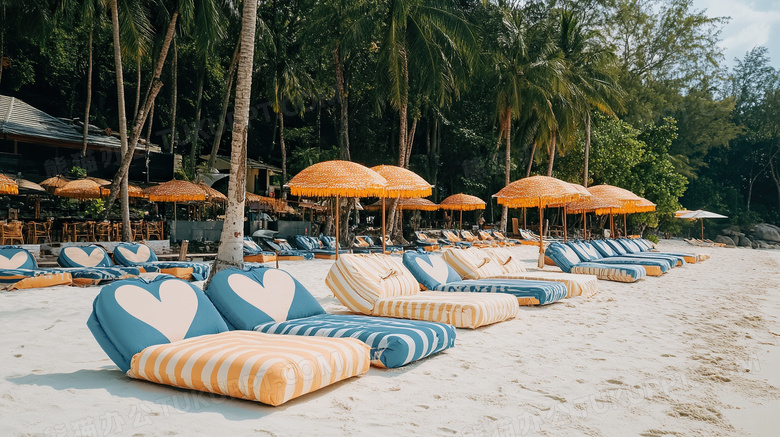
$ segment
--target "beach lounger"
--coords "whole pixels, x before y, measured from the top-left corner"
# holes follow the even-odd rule
[[[450,324],[458,328],[475,328],[514,318],[518,310],[517,299],[513,296],[501,293],[465,293],[430,291],[421,292],[419,284],[415,278],[397,257],[382,254],[366,255],[349,254],[339,258],[331,268],[326,278],[326,283],[337,298],[350,310],[367,315],[440,322]]]
[[[394,244],[389,237],[385,237],[385,243],[386,241],[385,247],[386,253],[403,252],[405,248],[401,245]],[[381,248],[383,238],[378,236],[375,240],[375,244]]]
[[[488,233],[490,234],[499,241],[502,242],[508,243],[510,245],[520,245],[521,243],[519,240],[515,239],[511,239],[507,237],[501,232],[497,230],[489,230]]]
[[[120,243],[115,249],[113,253],[114,261],[121,266],[142,268],[145,272],[157,272],[171,275],[181,279],[188,280],[202,281],[208,278],[210,270],[209,264],[200,262],[178,261],[159,261],[155,253],[147,245],[139,243]]]
[[[335,259],[335,250],[327,249],[324,244],[320,239],[303,235],[298,235],[294,238],[299,249],[313,254],[315,259]],[[341,251],[338,253],[348,253],[348,251]]]
[[[271,268],[253,268],[244,270],[230,269],[219,272],[212,279],[206,293],[229,324],[236,329],[257,331],[272,334],[345,338],[356,338],[370,346],[372,364],[380,367],[395,368],[426,357],[454,346],[456,336],[454,326],[440,323],[351,315],[327,314],[317,301],[303,285],[285,271]]]
[[[688,263],[695,263],[706,260],[710,256],[687,252],[673,252],[661,251],[655,247],[653,243],[647,240],[640,238],[635,239],[628,239],[626,244],[623,245],[628,251],[635,254],[640,253],[645,254],[654,254],[658,253],[664,255],[669,255],[681,257]]]
[[[381,247],[376,247],[369,243],[364,236],[355,236],[352,240],[351,247],[352,253],[381,253]]]
[[[272,262],[276,260],[276,256],[274,252],[266,251],[251,238],[246,236],[243,241],[243,258],[245,262],[252,262],[259,263]]]
[[[30,252],[23,248],[16,246],[0,246],[0,289],[11,290],[38,288],[60,285],[72,285],[72,276],[68,272],[50,271],[39,269],[36,261]]]
[[[350,250],[341,248],[341,245],[337,243],[335,237],[331,236],[321,235],[319,239],[325,249],[332,251],[334,255],[337,249],[339,250],[339,254],[350,253]]]
[[[314,259],[314,254],[310,252],[298,250],[293,248],[286,239],[276,238],[278,239],[264,238],[262,241],[275,252],[278,260],[283,261],[292,261],[309,260]]]
[[[434,251],[438,250],[442,247],[437,240],[433,238],[431,238],[423,232],[415,231],[414,234],[417,239],[415,242],[418,248],[422,248],[426,251]]]
[[[476,236],[469,231],[465,230],[461,230],[460,235],[464,240],[470,243],[475,246],[482,247],[492,247],[496,245],[493,242],[487,241],[482,241]]]
[[[567,295],[567,288],[563,283],[530,280],[512,279],[483,279],[465,280],[439,256],[412,252],[406,252],[403,257],[404,266],[408,269],[419,283],[427,289],[434,291],[483,293],[505,293],[514,296],[520,305],[546,305],[564,299]]]
[[[565,285],[567,289],[567,297],[580,296],[591,297],[598,292],[598,277],[591,275],[581,275],[558,272],[540,271],[528,272],[522,262],[512,256],[511,252],[504,248],[486,248],[482,249],[445,250],[442,257],[463,279],[517,279],[559,282]]]
[[[684,266],[688,261],[685,256],[657,252],[651,253],[642,251],[637,244],[632,241],[620,239],[614,239],[616,240],[592,240],[591,245],[598,250],[600,254],[606,257],[619,256],[632,258],[653,259],[664,259],[669,261],[674,266]],[[611,255],[605,255],[605,253],[610,253],[607,247],[612,250]],[[693,257],[688,257],[688,259],[693,260]]]
[[[441,232],[442,238],[440,242],[447,246],[468,247],[472,247],[472,243],[465,241],[458,236],[457,236],[455,232],[449,230],[443,229]]]
[[[140,267],[115,266],[108,254],[103,247],[96,245],[88,246],[66,246],[61,249],[57,261],[61,268],[49,270],[70,273],[73,279],[73,283],[77,285],[97,285],[117,280],[130,278],[139,276],[142,271]]]
[[[86,324],[99,344],[113,362],[129,377],[167,385],[277,405],[345,379],[365,373],[370,366],[369,347],[357,339],[345,338],[292,337],[248,331],[230,331],[217,310],[202,291],[188,282],[167,276],[162,276],[150,281],[139,279],[119,281],[102,288],[93,303],[93,311]]]
[[[586,262],[582,261],[576,252],[569,246],[558,242],[554,242],[547,247],[545,254],[551,260],[564,272],[569,273],[594,275],[603,280],[607,280],[619,282],[635,282],[646,277],[647,273],[643,267],[636,265],[605,264],[596,262]]]
[[[660,276],[670,270],[677,263],[663,259],[651,259],[633,258],[620,256],[612,257],[603,257],[594,247],[589,244],[582,242],[571,241],[562,244],[569,246],[579,257],[582,261],[589,262],[597,262],[601,264],[609,264],[636,265],[641,266],[645,269],[648,276]]]

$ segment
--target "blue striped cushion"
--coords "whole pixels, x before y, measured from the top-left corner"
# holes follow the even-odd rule
[[[610,265],[615,264],[648,266],[653,267],[659,267],[662,273],[664,273],[670,270],[672,266],[670,261],[655,258],[649,259],[637,257],[625,256],[617,256],[619,257],[603,258],[598,260],[597,263]]]
[[[646,277],[646,271],[643,267],[624,265],[609,265],[587,262],[583,262],[572,268],[571,273],[596,275],[599,279],[620,282],[634,282]]]
[[[64,268],[44,269],[45,272],[64,273],[70,273],[73,279],[86,279],[94,281],[95,285],[138,276],[140,275],[140,270],[136,267],[118,267],[80,267]]]
[[[462,280],[461,276],[439,256],[432,256],[426,253],[421,253],[408,251],[403,254],[403,265],[410,271],[417,281],[427,289],[432,290],[436,289],[441,285]]]
[[[542,305],[548,304],[562,300],[567,297],[567,289],[565,284],[559,282],[524,280],[515,279],[509,280],[491,279],[468,280],[452,282],[435,287],[432,291],[463,292],[490,293],[503,293],[510,294],[518,298],[534,298]]]
[[[205,280],[209,275],[210,269],[210,265],[198,262],[176,261],[159,261],[155,253],[147,245],[136,243],[120,243],[114,251],[114,259],[118,264],[128,267],[139,267],[148,272],[158,272],[162,269],[185,268],[193,268],[192,278],[198,281]]]
[[[456,335],[454,327],[448,324],[407,320],[351,315],[338,315],[325,314],[305,318],[285,321],[280,323],[272,322],[259,325],[254,330],[266,333],[277,334],[344,338],[349,337],[359,339],[371,347],[371,360],[375,365],[391,368],[400,367],[454,346]]]

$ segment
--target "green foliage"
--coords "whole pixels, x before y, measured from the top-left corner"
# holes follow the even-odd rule
[[[102,217],[104,206],[104,199],[92,199],[86,201],[86,206],[85,213],[87,217],[92,218],[98,218]]]
[[[76,179],[82,179],[87,177],[87,171],[83,168],[76,166],[75,166],[71,168],[69,172],[71,176],[72,177]]]
[[[657,236],[653,234],[649,234],[645,236],[646,239],[654,243],[654,244],[658,244],[659,240]]]

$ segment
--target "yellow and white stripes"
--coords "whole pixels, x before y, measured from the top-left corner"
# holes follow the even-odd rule
[[[257,401],[272,405],[279,405],[289,400],[353,376],[367,372],[370,364],[370,349],[366,344],[356,339],[348,338],[342,339],[275,335],[248,331],[233,331],[196,337],[167,344],[149,346],[133,357],[128,376],[157,383]]]
[[[463,279],[485,279],[495,277],[504,273],[504,271],[487,253],[475,248],[469,248],[467,249],[449,249],[444,251],[442,255],[443,260],[449,264]]]
[[[474,328],[514,318],[518,310],[518,303],[517,298],[509,294],[495,293],[476,293],[442,292],[428,291],[412,296],[402,296],[379,300],[372,314],[378,316],[441,322],[451,324],[457,328]]]
[[[595,275],[600,279],[618,282],[626,282],[630,283],[636,281],[636,279],[622,269],[618,268],[613,268],[605,266],[574,266],[571,270],[571,274],[578,274]]]

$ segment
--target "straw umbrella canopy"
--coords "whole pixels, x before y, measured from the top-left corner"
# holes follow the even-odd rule
[[[704,239],[703,231],[704,227],[703,224],[703,220],[707,218],[714,218],[718,219],[729,218],[726,216],[715,213],[703,210],[697,210],[695,211],[690,211],[677,217],[677,218],[688,219],[701,219],[701,239]]]
[[[55,189],[54,194],[58,196],[79,199],[98,199],[103,197],[100,184],[90,179],[80,179],[68,182],[64,186]]]
[[[460,227],[462,230],[462,215],[464,211],[485,210],[486,203],[481,199],[475,196],[469,195],[463,193],[459,193],[450,196],[441,201],[439,205],[439,209],[458,211],[460,211]]]
[[[564,241],[568,241],[567,228],[567,216],[570,211],[569,205],[573,202],[564,202],[559,204],[552,204],[548,206],[557,207],[562,207],[564,211],[563,217],[564,237]],[[574,183],[569,183],[580,195],[578,202],[582,202],[587,200],[593,198],[593,195],[589,192],[587,188],[582,185]],[[586,218],[583,212],[583,223],[585,223]],[[586,227],[584,225],[585,232],[586,236]]]
[[[51,177],[41,182],[39,185],[43,187],[47,191],[53,194],[57,188],[61,188],[65,186],[70,180],[61,175],[56,175],[58,176]]]
[[[397,210],[407,210],[430,211],[435,211],[439,209],[439,205],[425,198],[408,198],[404,199],[399,199],[397,206]],[[383,206],[383,202],[380,200],[372,204],[363,207],[368,210],[380,210]]]
[[[574,202],[580,199],[581,194],[573,185],[555,178],[544,176],[533,176],[515,181],[506,186],[495,195],[499,204],[512,208],[538,207],[540,220],[539,247],[539,257],[538,264],[541,269],[544,265],[543,226],[543,211],[546,206]]]
[[[132,198],[145,198],[147,197],[142,188],[136,185],[128,184],[128,196]],[[110,189],[105,186],[101,186],[101,192],[103,197],[108,197],[110,194]]]
[[[17,183],[12,179],[4,175],[0,174],[0,194],[10,194],[14,195],[19,193],[19,189]]]
[[[202,190],[203,190],[206,195],[206,200],[209,202],[226,202],[227,198],[224,194],[216,190],[202,182],[200,182],[196,185]]]
[[[172,180],[161,184],[144,189],[143,191],[148,197],[151,202],[174,202],[174,222],[177,221],[176,212],[176,205],[178,202],[199,201],[206,201],[206,194],[198,185],[191,182],[180,180]]]
[[[385,210],[385,199],[388,197],[401,198],[418,198],[432,195],[432,186],[420,176],[409,170],[401,167],[389,165],[380,165],[371,168],[383,177],[387,182],[387,186],[385,194],[382,198],[382,233],[383,253],[385,250]]]
[[[388,181],[376,172],[362,165],[348,161],[334,160],[317,163],[303,170],[295,176],[286,184],[292,195],[302,196],[335,197],[336,201],[335,215],[336,219],[336,228],[335,235],[337,244],[336,259],[338,259],[339,223],[339,201],[341,196],[348,197],[383,197]]]
[[[93,181],[97,183],[101,186],[108,186],[112,184],[112,182],[105,179],[94,177],[87,177],[86,179],[92,180]]]
[[[640,206],[644,199],[630,191],[619,187],[604,184],[587,188],[592,194],[605,200],[611,200],[616,201],[620,204],[619,208],[610,210],[610,227],[613,238],[615,237],[614,226],[614,213],[624,213],[624,228],[626,227],[627,221],[625,214],[646,211],[648,206]]]

